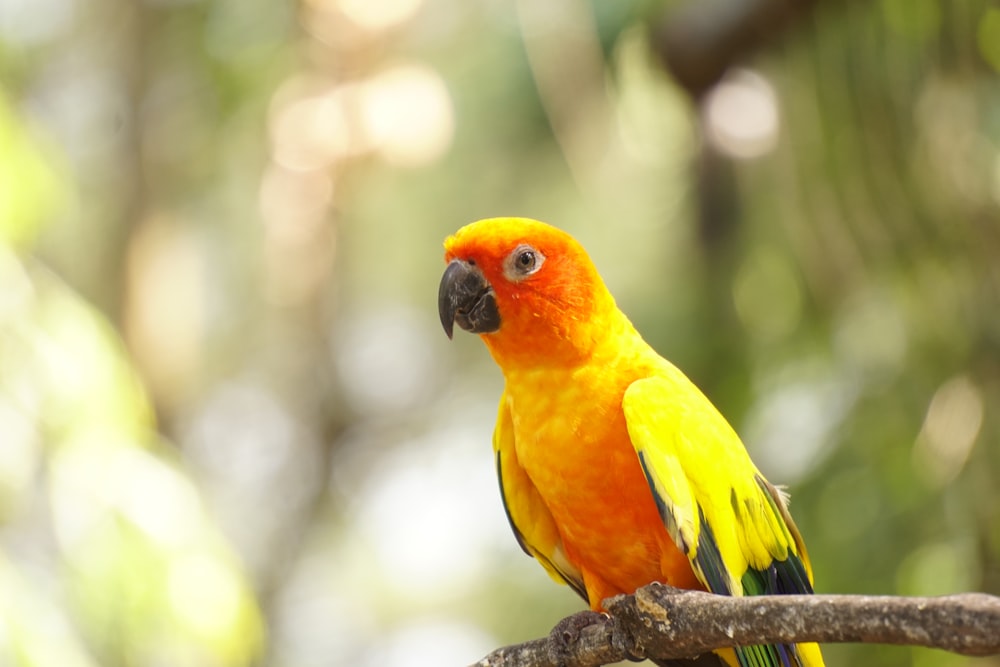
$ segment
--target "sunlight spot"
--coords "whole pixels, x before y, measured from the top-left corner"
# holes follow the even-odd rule
[[[196,538],[201,526],[201,515],[197,494],[193,486],[175,470],[149,453],[111,432],[95,431],[79,435],[63,445],[50,463],[51,496],[54,530],[64,550],[71,551],[114,511],[120,512],[154,540],[167,547],[178,547]]]
[[[192,554],[171,563],[167,584],[170,604],[175,614],[189,626],[206,636],[221,636],[230,632],[237,623],[242,602],[240,585],[232,571],[217,560],[203,554]]]
[[[72,26],[80,9],[76,0],[2,0],[0,4],[0,35],[4,41],[16,47],[31,46],[53,40]]]
[[[295,246],[315,242],[318,228],[323,227],[328,208],[333,201],[333,182],[326,170],[293,170],[273,163],[263,174],[259,195],[259,208],[268,233],[268,240],[288,246]]]
[[[16,511],[33,485],[35,475],[41,462],[37,426],[33,417],[20,410],[8,400],[0,399],[0,435],[2,441],[0,448],[0,526],[8,514]]]
[[[927,480],[937,486],[943,486],[952,481],[961,471],[968,459],[983,422],[984,406],[982,397],[976,386],[965,375],[948,380],[936,391],[930,403],[913,451],[914,463]]]
[[[25,309],[32,301],[34,290],[24,266],[14,253],[6,245],[0,244],[0,324],[23,315]]]
[[[380,74],[365,84],[363,97],[364,103],[362,120],[365,130],[385,160],[395,166],[415,167],[432,163],[449,148],[454,130],[454,114],[448,89],[438,73],[426,66],[411,64],[394,67]]]
[[[206,301],[207,268],[199,241],[192,230],[193,226],[155,212],[137,225],[127,252],[128,289],[125,300],[124,327],[138,364],[155,392],[164,404],[175,405],[191,391],[203,362],[201,358],[207,306]]]
[[[381,636],[373,598],[381,598],[356,571],[349,552],[356,541],[338,533],[333,537],[319,538],[315,535],[304,548],[303,557],[296,562],[280,584],[269,605],[271,613],[270,644],[278,659],[271,664],[290,664],[302,667],[325,667],[350,664],[366,647],[371,638]],[[324,523],[329,529],[334,522]],[[337,563],[337,568],[331,568],[331,563]],[[338,619],[336,623],[330,623],[330,619]]]
[[[769,152],[777,145],[779,128],[779,116],[776,96],[770,83],[758,73],[743,69],[736,69],[729,74],[708,93],[705,103],[705,122],[708,138],[717,149],[735,158],[747,159],[761,156]]]
[[[274,160],[284,167],[294,171],[309,171],[323,168],[344,159],[361,155],[372,149],[368,138],[360,128],[357,110],[360,104],[360,84],[346,83],[331,87],[326,82],[300,77],[288,80],[277,93],[270,124],[270,131]]]
[[[232,381],[221,385],[204,402],[202,411],[192,420],[185,442],[187,456],[197,469],[213,477],[216,484],[226,483],[249,488],[256,488],[272,479],[278,470],[282,469],[297,452],[297,423],[271,391],[252,382]]]
[[[108,508],[113,502],[115,490],[113,486],[110,462],[117,453],[130,446],[119,434],[109,430],[92,429],[87,433],[79,433],[61,444],[60,448],[53,453],[48,465],[49,499],[52,515],[53,532],[64,553],[73,553],[108,516]]]
[[[340,11],[359,27],[374,31],[386,30],[405,22],[414,16],[423,4],[423,0],[336,0],[336,4]]]
[[[387,307],[376,312],[350,315],[341,318],[344,328],[335,338],[335,350],[337,368],[352,407],[364,414],[386,414],[410,408],[425,403],[429,396],[428,390],[441,380],[431,350],[430,336],[436,324],[422,313],[406,307]]]
[[[111,484],[116,488],[115,503],[120,512],[131,520],[146,533],[164,546],[177,547],[197,539],[201,526],[201,515],[197,493],[191,482],[147,452],[137,449],[128,449],[120,452],[108,464],[113,472]]]
[[[483,574],[482,567],[489,560],[486,554],[498,544],[509,545],[510,533],[496,492],[496,480],[489,445],[489,428],[480,428],[496,410],[491,400],[488,404],[467,403],[460,409],[469,416],[468,422],[450,425],[407,443],[381,460],[376,472],[365,479],[353,496],[356,500],[352,522],[374,559],[374,569],[381,583],[396,594],[420,598],[459,588]],[[482,418],[476,425],[471,422],[476,417]]]
[[[777,483],[790,484],[803,477],[821,463],[832,444],[831,435],[847,414],[855,398],[855,390],[851,385],[821,369],[814,369],[806,365],[802,368],[787,368],[784,374],[791,376],[777,379],[772,387],[760,391],[760,398],[752,407],[746,421],[745,438],[748,448],[767,476]]]

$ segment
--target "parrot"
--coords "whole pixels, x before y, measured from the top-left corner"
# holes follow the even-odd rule
[[[518,544],[558,582],[569,585],[595,612],[603,611],[602,600],[655,582],[731,596],[813,593],[813,575],[804,543],[789,513],[786,494],[766,480],[751,459],[737,433],[696,385],[645,341],[615,301],[582,245],[564,230],[529,218],[486,218],[466,225],[444,240],[446,267],[439,285],[439,315],[447,337],[452,338],[455,325],[480,337],[505,378],[492,443],[504,511]],[[817,644],[742,646],[715,652],[731,667],[821,667],[824,661]]]

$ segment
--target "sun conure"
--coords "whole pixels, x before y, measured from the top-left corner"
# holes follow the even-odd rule
[[[542,222],[519,218],[496,218],[470,223],[445,240],[447,266],[439,288],[439,314],[447,335],[452,336],[454,324],[481,337],[506,378],[493,443],[503,503],[514,534],[524,551],[536,558],[557,581],[568,584],[596,610],[602,610],[602,600],[654,582],[736,596],[812,592],[812,576],[805,546],[786,508],[786,498],[757,470],[736,433],[701,391],[679,370],[647,344],[618,307],[582,246],[568,234]],[[745,646],[718,652],[727,663],[746,667],[823,665],[816,644]]]

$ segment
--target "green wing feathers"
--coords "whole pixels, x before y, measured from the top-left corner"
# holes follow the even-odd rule
[[[634,382],[626,392],[622,403],[629,434],[665,525],[674,542],[687,555],[699,580],[713,593],[741,596],[750,595],[812,593],[811,572],[803,542],[787,511],[784,498],[757,470],[736,433],[703,394],[677,369],[667,365],[659,375]],[[736,654],[740,667],[810,667],[824,664],[815,644],[737,647]]]

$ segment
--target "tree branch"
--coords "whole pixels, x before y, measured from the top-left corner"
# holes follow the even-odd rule
[[[721,647],[757,644],[817,642],[824,643],[860,642],[918,646],[942,649],[969,656],[1000,654],[1000,597],[975,592],[941,597],[902,597],[846,595],[792,595],[745,597],[728,597],[652,584],[628,596],[617,596],[604,602],[610,616],[591,615],[590,623],[578,629],[570,641],[559,631],[547,637],[496,650],[472,667],[596,667],[630,658],[645,657],[657,660],[691,658]]]

